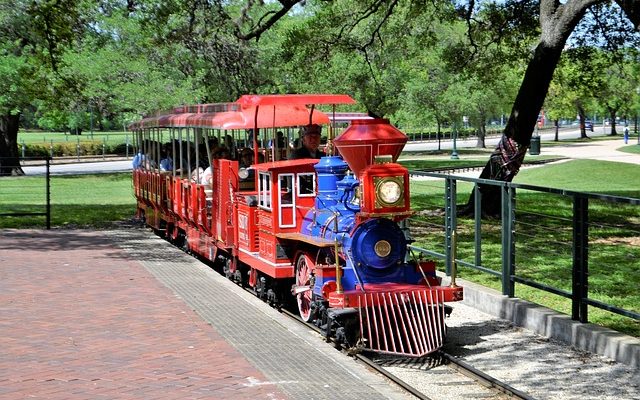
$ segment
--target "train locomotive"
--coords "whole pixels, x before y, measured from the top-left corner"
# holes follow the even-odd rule
[[[237,144],[248,131],[251,137],[244,142],[253,153],[253,163],[247,166],[234,159],[211,159],[212,182],[201,182],[190,177],[190,171],[161,171],[152,167],[134,169],[133,179],[139,214],[157,231],[194,253],[219,265],[227,277],[252,288],[256,295],[278,307],[293,306],[304,321],[317,325],[344,348],[419,357],[442,347],[446,330],[444,321],[451,308],[444,303],[462,300],[462,288],[455,285],[443,286],[435,271],[435,263],[412,259],[408,254],[409,237],[405,222],[411,215],[408,170],[396,161],[407,140],[407,136],[383,119],[364,118],[355,120],[338,136],[334,126],[336,104],[353,104],[353,99],[344,95],[255,95],[242,97],[235,103],[186,107],[145,119],[132,125],[144,153],[153,153],[164,134],[171,136],[176,159],[204,144],[209,154],[206,138],[229,133]],[[320,159],[286,159],[290,149],[261,144],[257,139],[261,131],[265,135],[309,124],[327,124],[329,128],[328,154]],[[319,111],[318,105],[332,105],[334,113]],[[184,153],[176,138],[187,139]]]

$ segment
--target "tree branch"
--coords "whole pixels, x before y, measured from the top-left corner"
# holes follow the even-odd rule
[[[636,31],[640,31],[640,2],[636,0],[616,0],[616,2],[622,9],[633,24]]]
[[[235,35],[238,38],[242,40],[250,40],[254,38],[258,41],[262,34],[277,22],[281,18],[288,13],[291,8],[303,0],[278,0],[282,7],[279,11],[269,11],[262,15],[256,24],[252,27],[248,33],[241,33],[239,25],[237,25],[237,29]],[[246,17],[246,13],[243,13],[241,20],[239,23]],[[250,8],[251,4],[246,9]],[[267,22],[264,22],[265,18]]]
[[[380,30],[384,24],[389,18],[393,12],[394,7],[398,4],[398,0],[393,0],[383,18],[378,24],[372,33],[369,41],[362,46],[362,50],[372,45],[375,40],[376,35],[382,43],[382,40],[380,34]]]

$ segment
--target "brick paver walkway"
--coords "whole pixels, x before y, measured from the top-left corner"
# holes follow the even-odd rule
[[[127,255],[99,233],[73,230],[66,232],[0,231],[0,399],[40,398],[45,399],[187,399],[198,398],[221,399],[284,399],[283,394],[212,328],[201,319],[167,288],[163,286],[138,262],[129,260]]]

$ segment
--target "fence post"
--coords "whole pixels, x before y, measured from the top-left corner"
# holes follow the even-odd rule
[[[586,301],[588,294],[588,198],[575,195],[573,203],[573,258],[572,283],[573,287],[572,294],[572,319],[584,323],[588,323],[588,307]]]
[[[515,228],[515,189],[508,184],[502,186],[502,247],[502,294],[510,297],[514,297],[515,293],[514,281],[512,277],[515,275],[515,242],[514,238]]]
[[[50,173],[50,158],[46,158],[46,228],[48,231],[51,227],[51,196]]]
[[[474,252],[475,254],[475,258],[474,262],[476,266],[482,266],[482,249],[481,245],[482,237],[482,229],[481,231],[482,223],[482,194],[480,190],[480,185],[476,183],[474,189],[474,208],[475,230],[474,236],[475,242]]]
[[[445,178],[445,271],[447,276],[450,276],[451,272],[452,256],[453,252],[452,243],[452,237],[453,233],[457,227],[456,212],[456,180],[449,177]]]

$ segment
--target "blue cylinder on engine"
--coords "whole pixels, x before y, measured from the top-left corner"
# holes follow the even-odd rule
[[[415,283],[421,278],[414,269],[405,263],[406,248],[407,242],[404,234],[396,222],[386,218],[373,218],[363,221],[355,218],[360,209],[355,193],[360,182],[347,172],[347,166],[341,157],[323,157],[315,167],[318,175],[318,193],[314,208],[306,214],[300,232],[324,240],[337,240],[340,245],[343,260],[342,284],[345,290],[353,290],[368,283],[400,282]],[[315,293],[319,293],[327,279],[316,279]]]
[[[315,166],[318,178],[318,193],[315,201],[315,205],[314,209],[307,212],[302,224],[301,233],[324,239],[334,240],[337,234],[341,232],[347,232],[353,227],[354,211],[348,211],[342,204],[344,201],[345,193],[344,189],[338,190],[338,182],[344,178],[348,167],[341,157],[337,156],[329,156],[322,158]]]

